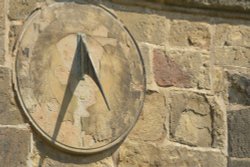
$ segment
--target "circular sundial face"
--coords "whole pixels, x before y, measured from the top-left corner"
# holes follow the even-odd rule
[[[145,85],[145,78],[143,65],[137,45],[127,30],[113,15],[103,8],[95,5],[83,4],[63,3],[65,4],[55,4],[36,12],[26,23],[17,45],[15,79],[18,97],[23,108],[33,127],[48,140],[55,145],[67,151],[78,153],[92,153],[104,150],[120,142],[124,139],[136,122],[143,104]]]

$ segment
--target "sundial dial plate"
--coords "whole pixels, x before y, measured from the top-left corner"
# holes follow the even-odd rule
[[[145,88],[145,78],[142,60],[137,46],[130,34],[118,20],[109,12],[105,9],[96,5],[67,3],[59,4],[58,3],[40,10],[33,14],[27,21],[24,29],[17,44],[15,72],[15,86],[17,90],[17,95],[25,113],[33,127],[45,138],[56,146],[67,151],[78,153],[92,153],[104,150],[120,142],[124,139],[136,122],[140,113],[143,103]]]

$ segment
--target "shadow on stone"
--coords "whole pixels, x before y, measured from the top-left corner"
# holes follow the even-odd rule
[[[88,164],[95,163],[99,161],[112,156],[114,152],[118,149],[121,144],[121,143],[105,151],[93,154],[78,154],[70,153],[59,150],[59,148],[56,148],[52,145],[43,140],[41,140],[39,136],[35,134],[34,138],[35,144],[33,161],[35,162],[36,161],[39,166],[40,167],[48,165],[56,166],[60,166],[66,163],[71,164]]]

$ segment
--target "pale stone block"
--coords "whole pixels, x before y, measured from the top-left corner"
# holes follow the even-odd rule
[[[233,25],[227,24],[223,23],[225,24],[217,24],[215,27],[215,32],[214,45],[218,47],[229,46],[236,46],[249,47],[250,45],[250,27],[245,25]]]
[[[142,142],[138,142],[127,140],[121,147],[120,152],[119,167],[200,167],[198,166],[207,167],[226,167],[227,161],[226,157],[222,153],[218,152],[210,151],[200,151],[189,149],[185,147],[173,145],[172,143],[161,145],[156,145],[152,143]]]
[[[25,130],[12,128],[0,128],[0,139],[1,137],[0,144],[0,166],[7,167],[26,167],[28,166],[27,161],[28,163],[28,156],[30,152],[30,140],[31,138],[29,130]]]
[[[187,145],[201,147],[210,147],[222,149],[224,152],[226,145],[226,109],[225,105],[222,99],[219,99],[212,96],[194,92],[175,90],[170,91],[166,91],[166,95],[165,95],[168,108],[167,109],[170,113],[170,127],[170,140]]]
[[[135,38],[138,41],[143,42],[147,42],[152,44],[165,45],[167,42],[169,34],[169,21],[166,17],[155,14],[145,14],[128,12],[116,11],[116,14],[118,17],[124,24]]]
[[[238,66],[245,67],[249,68],[250,66],[250,50],[249,48],[239,47],[216,47],[215,49],[215,53],[213,57],[211,58],[213,59],[215,64],[221,66]]]
[[[194,47],[204,49],[209,49],[210,45],[211,35],[210,36],[209,24],[205,23],[198,22],[180,21],[176,21],[176,20],[171,23],[170,34],[169,42],[171,46],[186,47]]]
[[[3,67],[0,67],[0,110],[0,124],[9,125],[13,125],[20,124],[24,123],[21,113],[17,107],[16,101],[14,100],[14,96],[12,87],[11,78],[11,70],[7,68]]]
[[[164,96],[159,93],[147,93],[143,109],[138,121],[136,125],[129,136],[130,139],[142,141],[157,141],[163,139],[164,139],[167,134],[166,129],[167,128],[166,123],[168,120],[169,112],[168,112],[165,104],[165,100]]]

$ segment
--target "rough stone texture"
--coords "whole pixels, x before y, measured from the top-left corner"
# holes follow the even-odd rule
[[[0,109],[0,124],[9,125],[14,125],[23,123],[23,119],[21,114],[17,107],[16,101],[14,99],[13,91],[11,83],[11,72],[9,69],[4,67],[0,67]]]
[[[0,15],[0,34],[2,34],[1,30],[2,32],[5,28],[5,1],[1,0],[3,1],[0,1],[0,10],[1,8],[0,12],[1,10]]]
[[[211,78],[212,88],[213,92],[218,95],[223,97],[223,99],[227,101],[228,97],[228,91],[227,93],[228,87],[227,77],[226,73],[222,67],[213,67],[211,70],[211,76],[212,80]]]
[[[213,137],[212,143],[212,147],[215,148],[220,148],[226,155],[227,153],[227,123],[226,106],[225,102],[223,98],[224,97],[210,96],[206,96],[209,105],[210,105],[212,124],[212,129],[213,127],[212,134],[212,139]]]
[[[95,163],[85,164],[77,164],[77,162],[72,163],[60,162],[52,159],[46,158],[43,160],[43,164],[42,167],[116,167],[113,164],[112,158],[106,159]]]
[[[233,11],[237,11],[246,12],[250,10],[250,4],[249,0],[240,0],[242,1],[234,0],[136,0],[138,1],[137,3],[133,0],[111,0],[114,2],[125,3],[125,4],[149,6],[149,7],[153,4],[147,4],[147,2],[157,2],[160,4],[174,5],[188,7],[195,7],[212,9],[216,9]]]
[[[4,58],[5,52],[5,47],[4,43],[6,42],[4,42],[5,38],[4,36],[5,35],[0,35],[0,64],[4,64],[5,56]],[[0,29],[0,34],[1,34],[1,30]]]
[[[196,22],[182,21],[173,21],[171,24],[169,41],[171,46],[188,47],[195,47],[203,49],[208,49],[210,45],[210,41],[211,37],[209,29],[209,24]]]
[[[228,46],[236,46],[249,47],[250,45],[250,30],[249,26],[245,25],[233,25],[227,24],[223,23],[225,24],[219,24],[215,26],[215,34],[216,38],[214,38],[214,45],[219,47]]]
[[[237,157],[241,158],[250,157],[250,127],[250,108],[246,109],[230,111],[228,113],[228,122],[229,138],[228,136],[229,144],[229,155],[233,157]]]
[[[4,40],[5,40],[4,34],[5,28],[5,3],[3,2],[6,2],[2,0],[1,2],[0,0],[0,64],[3,64],[4,62],[5,47],[4,42],[5,44]]]
[[[156,142],[161,140],[165,138],[166,132],[166,130],[168,126],[167,121],[168,123],[168,118],[169,114],[167,110],[166,109],[164,96],[158,93],[148,93],[146,97],[143,109],[140,117],[136,125],[130,135],[129,134],[130,139],[142,141],[154,141]]]
[[[29,130],[25,130],[12,128],[0,128],[0,166],[7,167],[27,167],[28,153],[29,155],[30,149],[30,140],[31,138]]]
[[[9,18],[15,20],[24,19],[29,15],[37,8],[40,6],[39,3],[44,2],[46,1],[44,0],[10,0],[9,5],[9,12],[8,14]]]
[[[185,88],[191,87],[191,77],[189,73],[182,70],[182,66],[169,58],[163,51],[159,49],[155,49],[153,52],[153,68],[155,79],[156,82],[158,86],[165,87],[175,86],[176,87],[187,87]]]
[[[117,11],[116,14],[118,17],[130,31],[137,41],[148,42],[153,44],[164,45],[167,41],[169,34],[169,20],[167,20],[164,16],[160,16],[155,14],[137,13],[132,13]],[[163,28],[158,28],[161,27]]]
[[[167,93],[169,110],[170,112],[170,136],[172,140],[185,144],[193,146],[211,147],[213,138],[212,137],[212,120],[210,106],[207,102],[206,98],[202,95],[195,94],[195,93],[184,92],[180,92],[176,91],[178,92],[173,92]]]
[[[190,80],[190,85],[186,85],[185,87],[191,87],[201,89],[211,89],[210,71],[210,67],[209,54],[206,52],[188,51],[174,50],[166,50],[166,56],[168,57],[167,60],[171,60],[172,66],[174,61],[185,75],[191,77]],[[170,77],[162,74],[161,78],[165,76],[166,80]],[[176,77],[176,75],[172,75],[172,74],[169,76]],[[177,71],[176,69],[175,72]]]
[[[191,92],[177,91],[171,91],[166,93],[168,110],[170,113],[170,136],[171,140],[184,144],[192,146],[211,147],[215,147],[220,148],[224,150],[226,146],[225,142],[226,140],[226,130],[225,132],[226,124],[226,114],[225,116],[226,109],[222,107],[224,105],[223,100],[215,98],[211,96],[207,96],[203,94],[199,94]]]
[[[184,147],[180,146],[176,146],[171,143],[162,145],[157,145],[153,143],[135,142],[136,141],[127,140],[121,147],[119,158],[120,162],[119,163],[119,167],[226,167],[226,157],[222,155],[222,154],[218,152],[208,151],[197,151]]]
[[[144,43],[140,43],[139,45],[140,49],[143,59],[146,76],[147,88],[148,90],[157,91],[158,91],[158,88],[156,83],[154,79],[153,64],[153,56],[152,51],[153,53],[153,47],[151,45]]]
[[[246,105],[250,105],[250,75],[238,73],[233,72],[229,72],[228,74],[229,82],[229,86],[228,90],[229,94],[229,102],[232,103]]]
[[[250,159],[246,159],[236,158],[230,158],[228,163],[228,167],[249,167],[250,165]]]
[[[215,53],[213,57],[215,64],[221,66],[238,66],[245,67],[249,68],[250,66],[250,48],[239,47],[235,46],[236,47],[219,47],[215,48]]]

